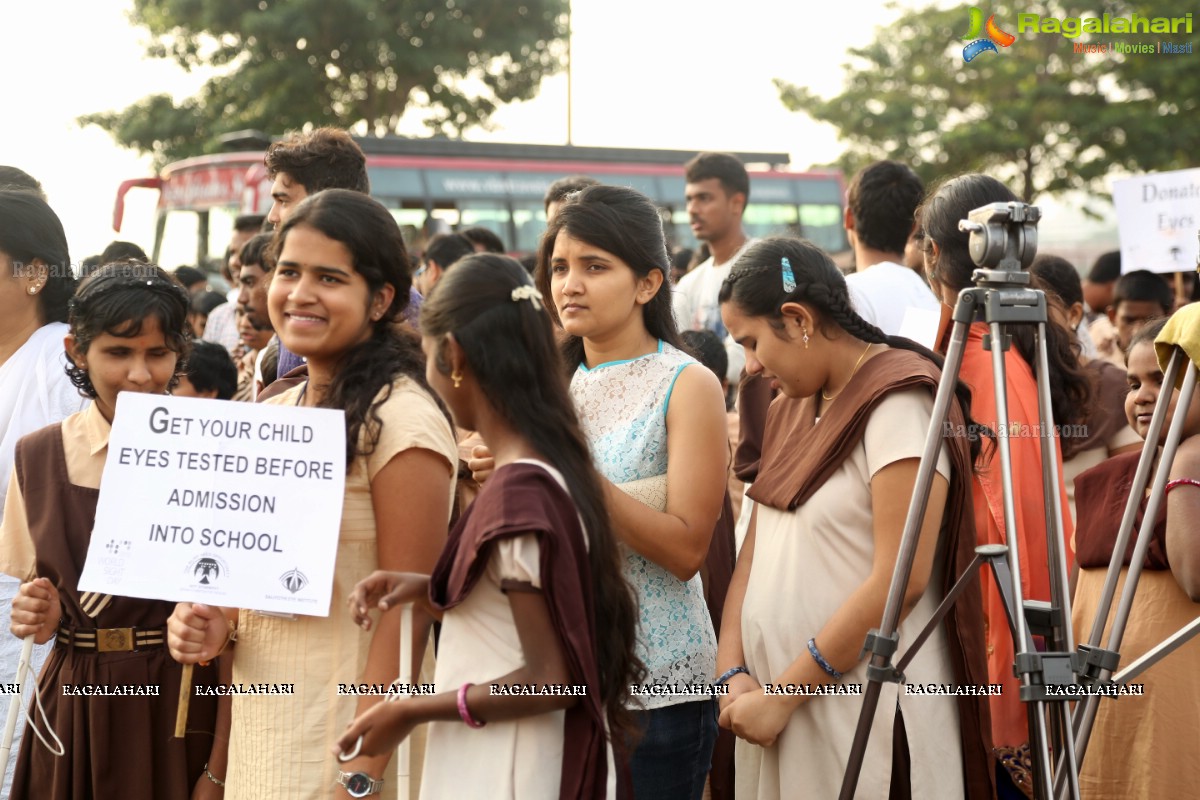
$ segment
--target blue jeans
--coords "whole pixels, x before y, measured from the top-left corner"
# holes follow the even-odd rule
[[[643,734],[631,756],[630,762],[635,798],[639,800],[701,800],[717,734],[718,703],[715,697],[703,700],[683,703],[633,714]]]

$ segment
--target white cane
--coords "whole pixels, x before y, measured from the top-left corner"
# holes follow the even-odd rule
[[[402,687],[401,691],[411,691],[411,685],[413,680],[412,653],[413,621],[413,603],[407,603],[401,609],[399,682]],[[397,765],[398,800],[409,800],[410,795],[411,753],[411,736],[406,736],[399,746]]]
[[[6,770],[15,733],[16,724],[23,705],[22,700],[24,687],[31,664],[32,655],[34,644],[34,635],[30,634],[24,638],[16,676],[16,684],[19,690],[11,697],[4,731],[3,742],[0,746],[0,776]]]

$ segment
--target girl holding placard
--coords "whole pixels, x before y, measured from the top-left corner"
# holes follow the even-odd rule
[[[213,786],[203,774],[213,741],[216,702],[205,697],[192,698],[187,736],[172,738],[182,668],[165,652],[165,626],[174,605],[168,602],[79,592],[77,586],[89,545],[118,392],[162,394],[176,383],[177,370],[189,351],[188,294],[158,267],[141,263],[108,264],[84,281],[71,303],[66,348],[70,361],[67,372],[80,393],[94,399],[89,408],[19,440],[0,533],[0,571],[24,578],[12,610],[11,633],[44,642],[57,635],[56,644],[38,680],[42,712],[33,716],[40,729],[51,728],[61,739],[64,753],[58,755],[29,730],[23,741],[10,797],[55,800],[116,797],[154,800],[209,796]],[[216,669],[199,668],[193,678],[197,684],[212,684]]]
[[[608,732],[627,732],[634,721],[624,702],[643,669],[635,654],[636,608],[605,507],[604,492],[560,369],[552,323],[524,269],[509,257],[479,254],[462,259],[444,276],[422,307],[421,324],[429,381],[449,405],[459,426],[479,431],[494,453],[496,469],[456,526],[433,574],[375,573],[358,585],[350,601],[352,616],[369,629],[368,610],[412,602],[442,616],[442,629],[435,681],[439,694],[382,704],[359,716],[338,742],[341,751],[353,751],[362,735],[361,752],[389,752],[420,723],[430,722],[421,796],[494,799],[613,798],[626,759],[615,755]]]
[[[287,349],[308,359],[309,379],[267,402],[344,409],[347,429],[347,476],[333,587],[334,597],[344,597],[359,578],[377,569],[430,572],[446,540],[458,453],[449,420],[426,384],[419,339],[395,326],[409,299],[410,271],[401,231],[389,211],[363,193],[328,189],[304,200],[282,225],[273,244],[278,257],[267,299],[273,325]],[[359,696],[356,704],[338,697],[338,684],[388,684],[398,675],[399,616],[391,613],[369,634],[344,615],[293,618],[180,603],[170,622],[172,656],[187,664],[211,657],[232,638],[226,619],[237,626],[232,670],[234,683],[294,683],[294,697],[233,697],[228,748],[212,771],[225,785],[225,798],[317,798],[350,796],[347,789],[395,797],[395,781],[384,776],[389,753],[338,763],[328,747],[356,712],[361,714],[383,698],[378,695]],[[415,660],[420,664],[430,619],[418,617]]]

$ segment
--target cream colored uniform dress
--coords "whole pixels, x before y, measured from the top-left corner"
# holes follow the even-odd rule
[[[225,800],[294,800],[331,797],[340,766],[329,748],[355,714],[357,697],[338,695],[338,684],[358,683],[366,665],[372,634],[358,628],[345,608],[345,600],[356,583],[378,568],[375,519],[369,482],[397,455],[410,448],[428,449],[444,458],[449,475],[455,475],[457,450],[452,428],[429,393],[405,376],[393,382],[391,397],[377,410],[383,427],[373,453],[356,457],[347,477],[336,560],[330,616],[289,619],[242,609],[233,668],[233,683],[295,683],[295,695],[238,695],[234,696]],[[390,762],[384,776],[383,798],[396,797],[395,762]],[[270,404],[295,405],[303,386],[297,386],[265,402]],[[428,502],[433,498],[397,496],[393,511],[402,516],[408,503]],[[448,518],[453,499],[453,485],[444,500]],[[420,751],[414,746],[413,765],[420,765]],[[302,495],[292,501],[304,503]]]
[[[778,683],[778,677],[798,658],[811,658],[806,645],[870,574],[875,547],[870,479],[883,468],[902,459],[920,459],[932,410],[932,397],[923,388],[888,394],[874,410],[857,447],[807,502],[791,513],[756,503],[757,518],[752,567],[742,608],[741,627],[745,664],[759,684]],[[736,744],[737,799],[822,799],[838,797],[862,703],[862,696],[834,695],[809,698],[793,715],[773,746],[764,748],[739,739]],[[947,696],[905,696],[896,683],[883,685],[856,797],[885,799],[889,796],[894,714],[899,699],[907,732],[912,768],[912,797],[927,800],[963,797],[961,744],[955,698]],[[954,682],[944,627],[940,625],[905,671],[911,684],[949,684]],[[941,579],[936,570],[915,610],[900,624],[901,655],[939,603]],[[844,674],[838,684],[866,684],[866,660]],[[944,448],[936,468],[948,480],[950,462]]]

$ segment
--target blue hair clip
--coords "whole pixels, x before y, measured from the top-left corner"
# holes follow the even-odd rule
[[[783,282],[783,288],[786,293],[790,293],[796,290],[797,286],[790,262],[787,257],[782,257],[781,262]]]

